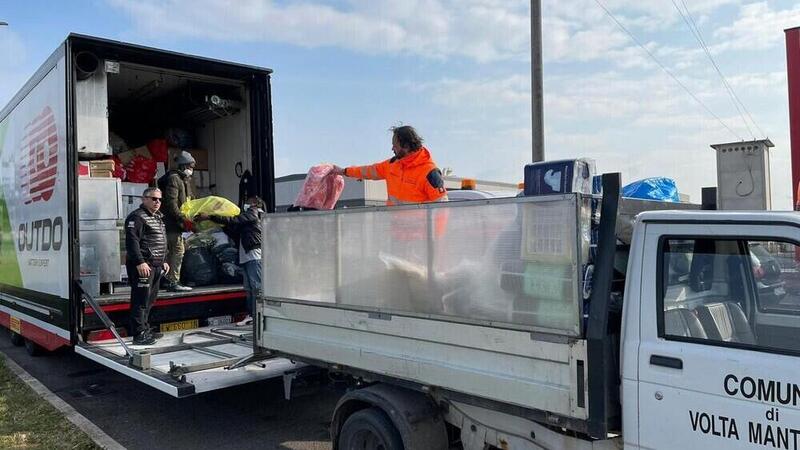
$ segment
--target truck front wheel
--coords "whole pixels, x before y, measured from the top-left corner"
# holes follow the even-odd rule
[[[22,346],[24,343],[25,339],[19,334],[15,332],[11,331],[10,334],[10,339],[11,343],[15,346]]]
[[[24,341],[26,352],[33,357],[42,355],[44,349],[39,345],[29,339],[25,339],[25,343]]]
[[[388,416],[378,408],[374,407],[360,410],[352,414],[345,422],[340,432],[338,449],[343,450],[403,450],[404,448],[400,433],[394,426]]]

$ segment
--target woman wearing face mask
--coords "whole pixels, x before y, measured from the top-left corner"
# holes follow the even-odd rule
[[[180,212],[180,208],[186,201],[191,199],[192,187],[193,182],[191,178],[196,162],[193,156],[188,151],[181,151],[179,155],[174,158],[173,168],[158,180],[158,184],[163,194],[163,204],[161,209],[164,216],[163,220],[166,226],[168,250],[168,263],[172,270],[164,276],[162,287],[168,291],[177,292],[191,291],[193,289],[180,284],[180,277],[182,261],[184,254],[184,244],[182,236],[183,231],[191,231],[191,221]]]
[[[198,219],[209,219],[224,226],[227,233],[235,238],[238,236],[239,260],[244,276],[244,286],[246,293],[246,304],[248,315],[241,321],[236,324],[242,326],[251,324],[255,299],[261,289],[262,268],[261,263],[262,252],[261,247],[262,242],[261,219],[264,213],[264,203],[258,196],[250,196],[239,215],[234,217],[226,217],[199,215]]]

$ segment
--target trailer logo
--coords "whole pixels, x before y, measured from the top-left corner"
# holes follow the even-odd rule
[[[28,204],[42,200],[47,201],[51,198],[56,184],[58,160],[58,138],[55,117],[51,108],[47,105],[39,115],[25,127],[25,134],[22,139],[20,158],[18,168],[18,177],[20,189],[23,193],[24,203]]]

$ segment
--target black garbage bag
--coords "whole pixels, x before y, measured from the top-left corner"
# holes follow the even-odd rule
[[[235,247],[231,246],[219,246],[214,249],[215,256],[219,260],[220,264],[224,263],[228,263],[237,264],[239,259],[239,251]]]
[[[181,272],[181,280],[183,284],[190,286],[205,286],[215,284],[218,278],[218,264],[216,259],[207,247],[194,247],[186,250],[183,260]]]
[[[207,232],[201,232],[199,233],[195,233],[193,234],[185,240],[185,246],[186,250],[195,248],[200,247],[212,248],[216,243],[216,239],[211,233]]]
[[[220,282],[228,284],[236,284],[243,283],[243,269],[235,263],[225,262],[220,265],[219,269],[220,275]]]
[[[242,269],[238,266],[239,254],[238,249],[231,245],[221,245],[213,248],[212,251],[217,262],[217,267],[219,275],[218,282],[225,284],[238,284],[243,282]]]

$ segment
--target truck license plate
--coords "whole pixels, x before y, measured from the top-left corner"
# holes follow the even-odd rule
[[[160,332],[166,332],[179,331],[193,329],[198,327],[199,323],[198,319],[192,319],[183,321],[164,323],[160,324]]]
[[[10,330],[14,332],[15,333],[20,334],[21,330],[21,328],[20,319],[12,316],[10,318]]]

